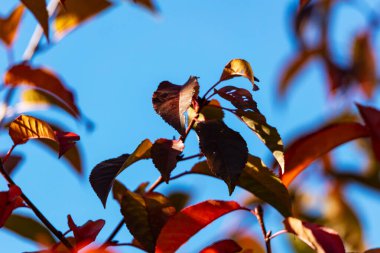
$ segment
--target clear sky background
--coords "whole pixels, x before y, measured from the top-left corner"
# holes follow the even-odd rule
[[[189,1],[157,0],[161,13],[155,15],[128,3],[121,3],[68,35],[56,45],[35,57],[33,64],[46,66],[56,71],[75,92],[79,108],[96,125],[93,132],[86,131],[85,127],[59,111],[33,113],[44,118],[58,120],[66,129],[81,134],[80,146],[83,151],[84,175],[81,179],[63,161],[59,161],[55,155],[33,142],[16,148],[25,158],[21,166],[14,175],[15,180],[55,226],[64,231],[67,227],[67,214],[71,214],[76,224],[83,224],[89,219],[106,219],[106,225],[97,239],[100,243],[109,235],[121,218],[116,202],[109,198],[107,209],[103,208],[88,182],[88,176],[92,168],[101,161],[132,152],[143,139],[171,138],[179,135],[157,115],[152,108],[151,97],[160,82],[166,80],[182,85],[190,75],[200,76],[201,95],[218,80],[225,64],[233,58],[243,58],[250,62],[256,75],[260,80],[260,90],[254,94],[254,98],[270,124],[276,127],[287,144],[297,132],[317,127],[341,108],[343,99],[334,102],[327,95],[324,76],[318,64],[313,64],[300,76],[284,101],[280,102],[276,92],[279,76],[284,65],[295,50],[291,33],[292,14],[298,3],[294,0],[282,1],[239,0],[232,1],[196,0]],[[164,193],[179,188],[191,191],[193,195],[192,204],[209,199],[243,199],[244,191],[238,189],[230,198],[225,184],[205,176],[190,176],[159,187]],[[377,217],[380,207],[377,193],[358,187],[351,187],[348,198],[354,201],[363,223],[368,247],[380,246],[377,234],[380,221]],[[343,54],[350,46],[347,38],[364,25],[363,21],[355,10],[348,8],[335,16],[336,27],[334,37],[337,55]],[[195,252],[214,240],[225,238],[223,233],[238,222],[239,213],[232,213],[203,231],[188,244],[183,247],[180,252]],[[142,161],[130,167],[117,178],[133,190],[142,181],[155,181],[159,174],[150,161]],[[247,141],[250,152],[270,164],[272,160],[270,154],[247,127],[228,114],[227,120],[232,128],[241,133]],[[37,250],[36,246],[0,229],[0,242],[1,252],[14,253]],[[20,59],[36,24],[29,12],[24,18],[15,48],[15,58]],[[281,229],[281,216],[272,208],[268,208],[268,228],[274,231]],[[191,134],[186,143],[185,156],[195,154],[198,143],[195,135]],[[0,3],[1,14],[5,14],[15,4],[15,0],[7,0]],[[4,132],[0,137],[1,151],[5,152],[12,145]],[[6,51],[0,48],[0,69],[3,74],[7,67]],[[227,83],[250,89],[250,83],[244,79],[235,79]],[[131,240],[127,230],[123,228],[116,238],[123,243]],[[283,252],[283,238],[273,239],[274,252]],[[251,224],[254,234],[259,225],[253,217],[245,217],[246,222]],[[180,164],[172,175],[190,168],[192,162]],[[6,189],[5,181],[0,178],[0,189]],[[342,161],[349,163],[354,159],[342,156]],[[136,252],[128,248],[118,248],[122,252]],[[33,214],[26,210],[19,210],[15,213]],[[314,182],[310,187],[314,189],[321,186]],[[379,7],[379,1],[370,1],[376,3]]]

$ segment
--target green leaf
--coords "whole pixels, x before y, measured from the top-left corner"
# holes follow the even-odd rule
[[[13,214],[8,219],[5,224],[4,228],[5,228],[14,233],[22,237],[30,240],[36,243],[41,244],[45,246],[50,246],[54,244],[55,240],[50,232],[43,224],[36,220],[25,216]]]
[[[281,180],[266,167],[263,163],[260,158],[250,155],[249,154],[248,160],[237,182],[237,186],[239,186],[253,194],[262,200],[273,206],[275,208],[285,217],[290,216],[292,212],[291,209],[291,199],[286,187],[282,184]],[[205,161],[195,164],[191,171],[192,173],[203,174],[203,175],[214,176],[210,171],[209,167]]]

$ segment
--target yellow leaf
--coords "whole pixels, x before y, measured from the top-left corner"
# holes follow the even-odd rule
[[[252,69],[250,65],[246,60],[240,59],[233,59],[226,65],[220,78],[220,81],[222,81],[230,79],[235,77],[240,76],[247,78],[252,84],[253,86],[253,90],[258,90],[258,86],[255,83],[255,81],[259,81],[258,79],[254,77],[254,74]]]

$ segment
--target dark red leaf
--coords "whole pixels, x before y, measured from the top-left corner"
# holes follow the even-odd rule
[[[333,230],[325,227],[321,227],[317,225],[297,219],[292,217],[289,217],[284,220],[284,224],[287,231],[294,234],[311,247],[318,253],[345,253],[345,249],[342,241],[338,234]]]
[[[157,90],[154,92],[152,100],[154,109],[166,122],[177,130],[180,134],[184,134],[185,128],[185,116],[184,114],[190,106],[194,98],[198,97],[199,87],[197,77],[191,76],[187,82],[183,85],[176,85],[171,83],[167,81],[161,82]]]
[[[4,226],[5,223],[12,213],[14,209],[18,208],[19,207],[24,207],[26,206],[23,201],[21,197],[20,197],[22,193],[21,189],[18,186],[14,185],[10,185],[8,191],[0,192],[0,228]]]
[[[105,221],[101,219],[94,221],[88,220],[84,225],[80,226],[76,226],[71,216],[69,214],[68,216],[68,224],[69,228],[73,231],[74,236],[76,240],[76,244],[79,245],[80,243],[80,247],[83,247],[93,242],[105,224]]]
[[[22,156],[18,155],[10,155],[5,162],[3,159],[3,165],[5,169],[8,174],[12,174],[17,167],[21,161],[22,160]]]
[[[252,95],[251,94],[248,90],[242,88],[238,88],[233,86],[226,86],[218,90],[215,89],[215,92],[220,96],[229,101],[237,108],[243,110],[253,110],[253,111],[257,110],[257,104],[253,99]]]
[[[49,17],[45,0],[21,0],[22,3],[30,10],[41,26],[47,39],[49,40],[49,23],[48,21]]]
[[[157,241],[155,253],[175,253],[179,247],[185,243],[200,230],[215,220],[224,215],[237,210],[249,210],[241,206],[237,203],[233,201],[220,201],[211,200],[202,202],[184,209],[175,215],[171,217],[162,229]]]
[[[248,158],[248,149],[245,141],[240,134],[227,127],[222,121],[211,120],[209,121],[198,123],[196,130],[199,140],[200,149],[207,159],[207,162],[213,174],[224,180],[228,186],[231,195],[238,179],[244,168]]]
[[[215,243],[207,247],[200,251],[200,253],[237,253],[241,251],[243,249],[233,240],[228,239],[226,240],[222,240]]]
[[[177,158],[182,152],[184,148],[184,143],[180,140],[170,140],[161,138],[161,139],[156,140],[152,147],[151,152],[153,162],[155,166],[161,173],[163,179],[167,182],[169,181],[170,175],[173,170],[177,164]]]
[[[80,136],[74,133],[70,132],[68,132],[54,131],[55,134],[59,144],[59,157],[60,157],[64,154],[71,148],[76,144],[77,143],[75,142],[80,140]]]
[[[287,186],[292,182],[294,178],[311,164],[311,163],[336,147],[340,145],[355,139],[365,137],[369,137],[369,132],[364,126],[358,123],[336,123],[338,124],[329,125],[315,131],[299,138],[292,144],[287,149],[285,153],[285,164],[286,170],[282,177],[283,183]]]

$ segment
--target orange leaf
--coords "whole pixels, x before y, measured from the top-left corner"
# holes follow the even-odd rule
[[[255,81],[259,81],[254,75],[253,71],[250,64],[245,60],[243,59],[233,59],[226,65],[224,69],[220,78],[220,81],[223,81],[231,79],[235,77],[239,77],[239,76],[247,78],[247,79],[252,83],[253,87],[254,92],[260,88],[255,84]]]
[[[299,138],[294,143],[289,146],[285,152],[285,172],[282,177],[283,182],[287,187],[298,174],[308,167],[311,163],[334,148],[340,145],[355,139],[369,136],[369,132],[365,127],[358,123],[340,123],[326,126],[316,131]]]
[[[229,240],[222,240],[215,243],[203,249],[200,253],[237,253],[241,251],[242,250],[242,246],[241,248],[234,240],[227,239]]]
[[[25,205],[21,197],[20,196],[22,193],[21,189],[18,186],[14,185],[10,185],[8,191],[0,192],[0,228],[3,227],[6,221],[12,213],[14,209],[18,208],[19,207],[24,207]]]
[[[63,85],[62,81],[51,71],[45,68],[34,68],[26,63],[22,63],[24,64],[15,65],[10,68],[6,73],[4,77],[4,84],[13,87],[17,87],[20,85],[24,85],[38,89],[48,94],[53,96],[58,99],[64,104],[65,108],[71,111],[78,118],[80,114],[78,109],[75,104],[74,97],[73,93]]]
[[[43,29],[45,35],[48,40],[49,38],[49,24],[48,22],[49,16],[46,5],[46,1],[44,0],[21,0],[22,3],[30,10],[37,20]]]
[[[24,8],[23,5],[18,5],[20,6],[16,7],[8,17],[4,19],[0,18],[0,38],[4,43],[7,47],[11,47],[14,41],[20,22],[24,12]]]
[[[194,235],[203,228],[215,220],[224,215],[233,211],[240,210],[249,210],[232,201],[220,201],[210,200],[208,201],[202,202],[184,209],[175,215],[171,217],[162,229],[156,243],[156,253],[173,253]]]

